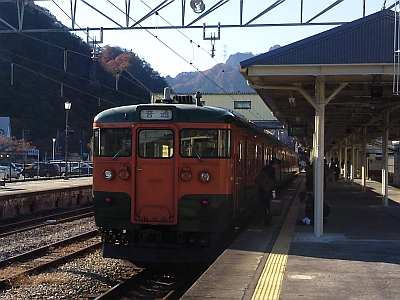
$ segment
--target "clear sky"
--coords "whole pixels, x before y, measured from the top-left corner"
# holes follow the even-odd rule
[[[203,40],[203,29],[152,29],[122,30],[104,31],[103,45],[117,46],[130,50],[150,64],[152,68],[163,76],[169,75],[173,78],[181,72],[204,71],[219,63],[225,63],[231,54],[250,52],[256,54],[268,52],[271,47],[277,44],[283,46],[332,28],[332,26],[311,26],[285,26],[263,27],[233,28],[221,28],[220,39],[215,41],[215,58],[211,57],[211,40]],[[363,17],[363,4],[367,15],[379,11],[384,4],[388,7],[393,4],[396,0],[342,0],[338,5],[312,22],[335,22],[350,21]],[[301,0],[287,0],[258,19],[255,23],[296,23],[300,21],[300,6]],[[240,0],[231,0],[210,14],[196,22],[196,26],[223,24],[239,24],[240,6]],[[140,24],[151,27],[177,25],[181,25],[181,0],[176,0],[165,8],[159,11],[159,15],[152,16]],[[77,1],[76,27],[116,27],[118,26],[80,1]],[[85,0],[90,4],[123,26],[126,24],[125,17],[119,10],[125,11],[125,0]],[[37,5],[45,7],[60,21],[65,25],[71,27],[71,20],[65,13],[70,14],[70,0],[56,0],[54,1],[34,1]],[[131,16],[130,25],[139,20],[153,8],[162,3],[164,0],[131,0]],[[274,0],[245,0],[243,10],[244,22],[248,21],[278,1]],[[338,0],[303,0],[303,22],[307,21]],[[185,25],[200,16],[189,7],[190,0],[186,0],[186,8]],[[202,0],[207,10],[221,0]],[[206,37],[218,36],[218,29],[206,29]],[[91,38],[100,39],[99,32],[88,32]],[[86,37],[82,32],[76,33],[86,41]]]

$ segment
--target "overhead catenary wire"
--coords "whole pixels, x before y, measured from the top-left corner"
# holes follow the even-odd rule
[[[11,53],[0,48],[0,52],[6,53],[6,54],[15,56],[19,58],[27,60],[31,62],[36,63],[42,66],[44,66],[50,69],[62,72],[61,70],[43,63],[21,56],[15,53]],[[108,89],[112,91],[115,91],[115,89],[99,83],[94,83],[88,79],[82,77],[68,72],[64,71],[64,73],[76,78],[87,82],[93,84],[95,84],[106,89]],[[42,74],[22,65],[13,63],[13,66],[16,65],[35,74],[51,80],[60,84],[63,84],[63,82],[54,79],[48,76]],[[125,96],[127,96],[144,103],[148,102],[148,101],[126,93],[120,91],[116,91],[119,93]],[[79,91],[85,94],[93,97],[97,99],[100,98],[96,95],[91,94],[76,88],[74,88],[74,90]],[[118,104],[108,100],[102,98],[103,101],[114,105],[118,105]],[[0,56],[0,60],[1,59],[10,63],[12,63],[13,62],[1,57]],[[72,87],[68,85],[67,85],[65,86]],[[13,73],[15,73],[14,71],[13,69]]]
[[[30,72],[56,83],[60,84],[62,92],[64,86],[76,91],[80,92],[88,96],[89,96],[93,97],[97,99],[100,97],[91,94],[87,92],[81,90],[69,85],[65,84],[50,77],[32,70],[31,69],[19,64],[15,63],[13,63],[10,61],[2,57],[0,57],[1,60],[9,62],[10,64],[12,63],[14,73],[15,73],[15,67],[17,66],[25,70]],[[102,101],[115,105],[119,105],[118,104],[102,98]]]
[[[220,89],[224,92],[224,93],[229,94],[225,89],[220,86],[205,74],[197,68],[193,66],[193,64],[187,60],[177,52],[165,43],[158,37],[150,32],[146,29],[145,30],[154,37],[165,46],[168,48],[187,63],[192,66],[201,74]],[[25,34],[18,32],[22,35],[36,40],[58,48],[63,50],[65,56],[66,51],[68,52],[69,51],[76,54],[81,55],[85,57],[89,57],[89,55],[87,55],[74,51],[65,48],[39,39],[31,36],[23,35]],[[129,72],[126,73],[140,83],[139,84],[138,86],[140,86],[150,93],[155,94],[141,82],[136,78]],[[176,27],[176,31],[177,30],[189,40],[193,42],[191,39],[184,34],[178,29]],[[63,13],[69,17],[68,14],[63,11],[61,7],[53,1],[60,9]],[[202,50],[205,51],[201,46],[195,43],[194,44],[197,45],[197,48]],[[86,92],[84,93],[98,99],[98,96],[91,95]],[[121,10],[108,0],[109,4],[110,3],[114,6],[121,11]],[[137,97],[127,94],[124,95],[128,95],[126,96],[137,98]],[[167,22],[163,17],[158,14],[157,15]],[[80,28],[80,27],[75,21],[75,25]],[[66,69],[65,62],[64,60],[64,69]],[[73,76],[76,76],[76,75],[69,73],[67,73]],[[237,100],[232,96],[231,95],[232,99]],[[147,102],[147,100],[143,100],[141,101]],[[104,86],[105,87],[111,89],[110,87]],[[80,90],[75,88],[75,90],[79,91]],[[109,57],[113,60],[115,58]],[[215,58],[213,59],[218,63]],[[35,8],[39,7],[35,5]],[[131,18],[130,19],[134,21],[136,21]],[[37,73],[41,76],[42,74]],[[81,78],[82,77],[77,76],[77,77]],[[133,83],[135,82],[131,81],[129,81]],[[123,78],[127,79],[126,77]],[[85,81],[86,79],[83,78]],[[105,101],[108,102],[110,101]]]
[[[57,47],[61,49],[66,49],[62,47],[36,38],[30,36],[24,35],[24,36],[35,39],[35,40],[40,41],[52,46]],[[136,86],[141,87],[145,90],[151,93],[152,93],[149,88],[148,88],[141,82],[136,78],[135,79],[141,84]],[[67,17],[73,21],[67,13],[54,1],[52,1]],[[91,58],[91,56],[74,51],[68,50],[69,51],[72,53],[78,54],[88,58]],[[39,6],[35,5],[31,3],[29,3],[31,6],[32,4],[35,9],[42,8]],[[82,27],[77,24],[76,22],[73,24],[77,26],[77,28],[82,29]],[[92,40],[95,44],[95,40],[93,40],[87,33],[87,35],[88,39],[92,39]],[[47,14],[45,11],[41,10],[44,15],[48,15]],[[147,100],[144,100],[140,99],[142,103],[143,102],[147,102]],[[108,56],[110,59],[114,60],[115,58]],[[128,74],[134,78],[131,73],[128,72]],[[130,97],[136,97],[134,96],[130,95],[132,96]]]
[[[64,48],[64,47],[48,42],[20,32],[17,33],[23,36],[56,48],[64,50],[64,63],[63,67],[65,72],[66,68],[67,68],[65,63],[66,61],[68,51],[69,52],[80,55],[86,58],[91,58],[89,55],[83,54],[79,52]],[[126,72],[140,84],[135,84],[139,87],[152,94],[153,92],[129,72]],[[122,94],[133,98],[143,103],[147,103],[149,100],[142,99],[132,95],[118,91]],[[19,56],[21,58],[26,59],[31,61],[53,69],[58,71],[58,69],[50,66],[31,59],[25,57]],[[67,74],[71,75],[83,80],[90,81],[85,78],[67,72]],[[106,88],[111,90],[115,90],[99,83],[92,83],[90,84],[95,84]],[[17,55],[14,53],[7,53],[10,55]],[[104,101],[109,103],[116,104],[110,101]],[[115,58],[108,56],[110,59],[114,60]],[[90,95],[93,97],[98,98],[98,96]],[[38,6],[35,5],[34,7],[36,10]],[[68,15],[60,8],[64,14]],[[47,14],[42,9],[42,13]],[[30,70],[32,73],[36,71]],[[131,79],[130,82],[135,83]],[[81,27],[75,23],[79,28]],[[78,91],[80,89],[74,89]],[[86,91],[85,94],[89,94]],[[24,67],[28,70],[29,68]],[[58,4],[55,5],[59,7]],[[5,27],[0,25],[0,27]]]
[[[196,67],[193,64],[193,63],[187,60],[174,49],[169,46],[168,44],[163,41],[155,34],[151,33],[148,29],[144,28],[145,31],[155,38],[185,62],[192,67],[220,89],[225,93],[228,93],[225,89],[220,86],[214,81]],[[196,43],[182,32],[182,31],[175,27],[168,21],[158,13],[156,15],[157,17],[162,19],[177,30],[177,31],[192,43],[194,43],[198,48],[207,53],[209,53],[207,51],[198,44]],[[67,13],[53,0],[53,2],[67,17],[73,21]],[[109,0],[106,1],[109,3],[119,11],[122,13],[124,13],[122,9],[121,9]],[[146,3],[141,0],[141,2],[147,6],[151,11],[152,9]],[[129,19],[136,23],[138,22],[131,17],[129,17]],[[74,23],[78,28],[83,29],[76,22]],[[218,65],[218,61],[217,61],[214,56],[214,60]],[[137,24],[141,27],[143,25],[139,24]],[[141,83],[143,87],[145,85]],[[145,89],[149,91],[151,89]]]
[[[225,89],[220,86],[203,72],[199,70],[199,68],[194,66],[192,61],[189,61],[186,59],[181,55],[174,49],[173,49],[156,35],[155,35],[148,30],[148,29],[145,28],[143,29],[155,38],[185,62],[192,67],[202,75],[210,81],[219,88],[226,93],[228,93]],[[202,50],[208,54],[208,51],[203,48],[198,44],[194,42],[191,38],[186,35],[180,30],[176,27],[174,26],[159,13],[157,13],[157,18],[161,18],[163,20],[176,30],[182,35],[189,41],[191,45],[196,45],[198,49]],[[109,3],[122,13],[124,13],[121,9],[109,0],[106,1],[109,2]],[[151,11],[153,9],[142,0],[140,0],[143,4],[147,6]],[[136,23],[137,23],[133,18],[129,17],[129,19]],[[218,64],[220,63],[213,57],[214,61]],[[141,27],[142,27],[141,24],[137,24]]]

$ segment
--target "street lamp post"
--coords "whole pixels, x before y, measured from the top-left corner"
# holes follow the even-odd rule
[[[53,145],[52,150],[52,159],[54,162],[55,156],[55,146],[56,138],[52,138]]]
[[[65,147],[65,174],[64,179],[68,179],[68,135],[69,131],[68,122],[68,113],[71,108],[71,103],[67,100],[65,103],[66,121],[65,138],[66,136]]]

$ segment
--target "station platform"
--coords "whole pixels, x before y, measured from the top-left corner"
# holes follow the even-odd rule
[[[56,179],[49,179],[29,180],[17,180],[5,183],[5,185],[0,187],[0,197],[7,196],[12,196],[29,193],[36,192],[41,192],[61,189],[70,188],[78,188],[92,185],[93,181],[92,176],[88,177],[72,177],[67,180],[62,178]]]
[[[304,204],[300,203],[298,193],[305,190],[305,174],[301,173],[276,197],[284,203],[282,216],[273,218],[274,227],[266,227],[251,225],[232,243],[181,298],[185,300],[223,299],[227,300],[276,299],[286,300],[305,299],[396,299],[400,299],[400,190],[390,186],[388,195],[389,199],[389,207],[382,207],[381,182],[367,181],[367,191],[363,193],[361,187],[361,180],[349,181],[328,181],[323,200],[331,206],[331,214],[327,218],[328,222],[324,225],[323,236],[316,238],[312,225],[303,225],[298,221],[304,218]]]
[[[5,182],[5,185],[0,187],[0,223],[6,220],[28,214],[39,212],[50,209],[72,207],[80,205],[86,205],[92,203],[92,177],[71,177],[66,180],[61,178],[53,179],[25,180],[17,180],[9,182]]]

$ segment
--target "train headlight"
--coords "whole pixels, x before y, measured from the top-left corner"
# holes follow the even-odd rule
[[[209,182],[211,178],[209,173],[207,172],[201,172],[199,175],[200,182],[201,181],[206,183]]]
[[[105,170],[103,173],[104,178],[107,180],[112,180],[114,177],[114,172],[111,170]]]

